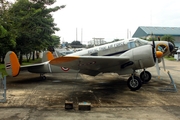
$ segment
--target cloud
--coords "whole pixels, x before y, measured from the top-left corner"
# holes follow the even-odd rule
[[[65,8],[53,13],[54,21],[61,30],[55,33],[62,38],[60,39],[67,42],[75,41],[77,36],[79,42],[83,37],[83,43],[88,43],[86,42],[93,39],[91,38],[98,37],[105,38],[106,41],[111,41],[114,39],[119,38],[119,39],[127,37],[127,30],[131,31],[132,36],[136,30],[140,26],[147,26],[176,27],[180,27],[180,6],[179,8],[180,1],[178,0],[120,0],[58,0],[53,6],[57,6],[66,5]]]

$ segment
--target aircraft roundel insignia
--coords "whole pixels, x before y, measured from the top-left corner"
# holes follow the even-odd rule
[[[64,71],[68,71],[69,69],[70,68],[62,67],[60,68]]]

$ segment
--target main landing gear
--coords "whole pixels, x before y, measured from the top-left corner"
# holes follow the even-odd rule
[[[42,80],[46,80],[46,76],[42,73],[40,73],[40,77]]]
[[[135,75],[135,71],[131,76],[131,78],[130,76],[127,82],[127,86],[131,89],[129,90],[135,91],[140,89],[143,83],[146,83],[150,81],[151,79],[151,73],[147,71],[146,72],[144,68],[144,71],[141,72],[140,77],[140,78],[136,76]]]
[[[146,72],[144,68],[144,72],[143,70],[140,74],[140,79],[141,79],[143,83],[148,83],[151,79],[151,73],[147,71]]]
[[[142,85],[142,83],[141,79],[133,74],[132,75],[129,79],[128,78],[127,85],[130,89],[130,90],[135,91],[140,89]]]

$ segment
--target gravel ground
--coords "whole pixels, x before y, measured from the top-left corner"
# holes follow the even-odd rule
[[[161,77],[162,78],[158,79],[155,67],[146,69],[152,73],[152,80],[148,83],[143,85],[141,89],[137,91],[130,91],[126,84],[126,82],[129,76],[127,75],[120,76],[116,74],[112,73],[105,74],[101,74],[95,77],[79,74],[50,74],[46,74],[47,78],[46,80],[41,80],[38,74],[34,74],[24,71],[17,77],[13,78],[11,77],[7,77],[7,103],[0,103],[0,119],[4,120],[70,120],[74,119],[75,120],[87,119],[85,120],[95,119],[102,120],[106,119],[119,120],[149,120],[153,119],[162,120],[180,120],[180,94],[179,89],[177,92],[171,91],[163,91],[161,89],[172,88],[172,84],[170,87],[170,81],[169,77],[166,72],[161,71]],[[178,90],[180,86],[180,78],[178,74],[180,74],[180,61],[166,61],[166,67],[170,72],[174,81],[175,81]],[[91,111],[78,111],[78,103],[85,102],[91,103]],[[66,100],[73,101],[74,109],[70,110],[65,110],[64,104]],[[162,67],[161,63],[159,67]]]

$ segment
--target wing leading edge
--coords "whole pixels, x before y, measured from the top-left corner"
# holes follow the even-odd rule
[[[117,65],[119,69],[122,64],[129,61],[129,57],[123,56],[111,56],[113,57],[107,56],[65,56],[63,57],[59,57],[52,60],[50,62],[51,65],[67,67],[68,68],[76,70],[80,70],[82,74],[84,70],[85,71],[96,71],[103,72],[108,71],[114,67],[117,67]]]

